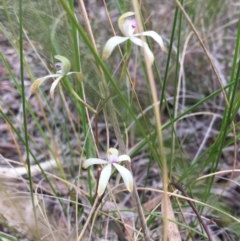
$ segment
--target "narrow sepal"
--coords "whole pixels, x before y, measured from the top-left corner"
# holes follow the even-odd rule
[[[124,155],[120,155],[118,158],[119,163],[120,162],[124,161],[128,161],[131,162],[131,160],[130,156],[129,156],[125,154]]]
[[[100,159],[96,158],[90,158],[86,160],[85,160],[82,165],[83,168],[87,169],[89,166],[97,164],[107,164],[109,163],[105,160]]]
[[[147,43],[140,39],[132,36],[130,39],[131,41],[137,45],[141,46],[141,48],[142,46],[147,55],[151,65],[152,65],[154,60],[154,56],[152,52],[149,48],[147,44]]]
[[[31,93],[35,93],[35,92],[44,81],[50,78],[57,77],[60,75],[58,74],[50,74],[52,75],[48,75],[44,77],[42,77],[34,81],[31,87]]]
[[[54,81],[51,86],[50,91],[50,95],[53,100],[54,98],[54,91],[56,87],[60,80],[61,80],[62,76],[60,76],[55,80]]]
[[[160,46],[163,52],[167,52],[167,50],[164,45],[162,38],[159,34],[154,31],[147,31],[140,33],[132,35],[134,36],[142,36],[140,35],[152,37]]]
[[[132,174],[129,170],[124,167],[120,165],[115,163],[114,165],[113,163],[114,166],[118,171],[122,177],[126,187],[129,192],[132,192],[133,190],[133,178]]]
[[[97,191],[98,197],[101,197],[105,190],[111,175],[111,173],[112,167],[111,169],[111,164],[109,164],[105,166],[101,172],[98,185],[98,189]]]
[[[108,58],[111,54],[115,47],[128,39],[128,37],[115,36],[111,38],[110,38],[105,45],[103,50],[102,59],[104,60]]]

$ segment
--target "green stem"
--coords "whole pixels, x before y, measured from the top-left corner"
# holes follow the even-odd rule
[[[24,134],[26,153],[26,160],[28,169],[28,173],[30,192],[31,198],[33,211],[34,215],[34,218],[37,229],[38,235],[39,237],[39,234],[37,218],[34,199],[35,200],[34,196],[33,183],[31,172],[31,165],[29,156],[29,152],[28,131],[27,123],[26,110],[26,100],[25,95],[24,76],[24,63],[23,58],[24,60],[23,49],[23,21],[22,4],[22,0],[20,0],[19,5],[19,32],[20,30],[19,37],[19,42],[20,62],[20,75],[21,81],[22,101],[23,118],[24,124]]]
[[[73,96],[77,99],[91,111],[95,114],[97,114],[97,111],[83,100],[82,100],[78,94],[72,89],[69,90]]]

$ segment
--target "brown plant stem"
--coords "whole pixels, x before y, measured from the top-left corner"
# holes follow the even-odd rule
[[[103,195],[99,198],[97,195],[95,201],[92,207],[91,206],[91,211],[84,225],[80,234],[77,239],[77,241],[79,241],[83,240],[85,233],[96,211],[101,203]]]
[[[196,215],[198,217],[199,221],[204,229],[208,237],[209,241],[213,241],[213,240],[209,231],[208,227],[202,218],[192,201],[188,200],[186,200],[189,204]],[[177,189],[182,192],[182,194],[186,197],[190,198],[186,191],[183,188],[180,184],[173,182],[172,182],[169,184],[173,186]]]

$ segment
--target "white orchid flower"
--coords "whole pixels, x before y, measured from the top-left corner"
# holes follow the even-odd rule
[[[145,50],[151,64],[151,66],[154,60],[154,57],[152,52],[148,46],[148,44],[139,38],[136,37],[139,36],[149,36],[153,38],[160,46],[162,50],[162,51],[166,52],[166,48],[164,46],[163,41],[160,35],[159,35],[154,31],[147,31],[140,33],[134,34],[134,33],[137,28],[137,22],[135,18],[134,17],[135,13],[133,12],[127,12],[119,17],[118,22],[119,29],[120,29],[122,33],[125,37],[117,36],[110,38],[104,46],[102,58],[105,60],[109,57],[116,46],[128,40],[139,46],[143,47],[144,51]]]
[[[57,63],[56,62],[55,67],[57,70],[56,74],[51,74],[40,78],[35,81],[34,82],[31,87],[31,93],[35,93],[36,89],[38,89],[41,84],[46,80],[50,78],[56,78],[53,82],[50,89],[50,95],[53,100],[54,98],[54,91],[57,85],[62,78],[68,75],[75,74],[77,74],[80,81],[84,80],[83,79],[83,77],[82,73],[78,72],[69,72],[71,67],[70,61],[65,57],[60,55],[55,55],[57,56],[53,56],[58,60],[60,60],[61,61]]]
[[[112,165],[116,168],[121,175],[128,191],[132,193],[133,187],[133,177],[130,171],[124,167],[118,164],[119,163],[123,161],[131,161],[130,157],[127,155],[118,155],[118,150],[114,148],[110,148],[107,152],[107,160],[104,160],[96,158],[92,158],[88,159],[83,162],[83,168],[87,168],[92,165],[99,164],[106,164],[106,166],[102,169],[99,180],[97,193],[99,197],[104,193],[112,172]]]

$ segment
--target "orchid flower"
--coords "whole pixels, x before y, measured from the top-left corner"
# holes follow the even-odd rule
[[[120,29],[122,33],[125,37],[119,36],[115,36],[109,39],[105,45],[103,50],[103,54],[102,57],[104,60],[108,58],[109,57],[116,46],[128,40],[137,45],[143,47],[144,51],[145,50],[151,64],[152,65],[154,58],[153,54],[149,47],[147,43],[139,38],[136,37],[139,36],[149,36],[153,38],[160,46],[162,50],[162,51],[166,52],[161,36],[159,35],[154,31],[147,31],[140,33],[134,34],[134,33],[137,28],[137,22],[135,18],[134,17],[135,13],[133,12],[127,12],[119,17],[118,22],[119,29]]]
[[[123,161],[131,161],[130,157],[127,155],[118,155],[118,150],[114,148],[110,148],[107,152],[107,160],[104,160],[96,158],[92,158],[88,159],[83,162],[83,168],[87,168],[92,165],[99,164],[106,164],[106,166],[102,169],[99,180],[97,193],[99,198],[100,197],[101,197],[105,190],[111,175],[112,169],[112,165],[116,168],[121,175],[128,191],[132,193],[133,187],[133,177],[130,171],[124,167],[118,164],[119,163]]]
[[[62,78],[68,75],[75,74],[77,74],[81,82],[83,79],[83,75],[79,72],[69,72],[71,67],[70,61],[65,57],[64,56],[56,55],[57,56],[53,56],[58,60],[60,60],[61,61],[57,63],[56,62],[55,67],[57,70],[56,74],[52,74],[42,77],[38,79],[32,84],[31,89],[31,93],[35,93],[36,89],[46,80],[50,78],[56,78],[53,82],[50,89],[50,95],[53,100],[54,98],[54,91],[57,85]]]

